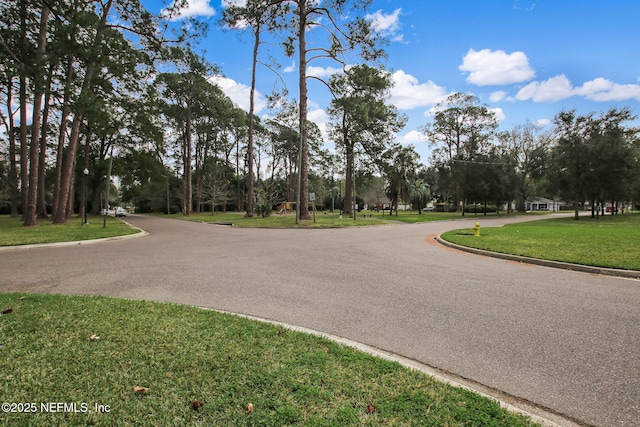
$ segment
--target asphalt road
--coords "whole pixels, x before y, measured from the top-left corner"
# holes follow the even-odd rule
[[[480,217],[462,221],[324,230],[245,229],[133,215],[127,221],[151,233],[143,238],[59,247],[0,251],[0,290],[73,294],[95,294],[183,303],[251,315],[325,332],[391,352],[473,381],[555,412],[583,425],[610,426],[640,426],[640,281],[596,275],[517,263],[459,252],[434,243],[433,236],[448,229],[469,227],[479,218],[483,227],[506,223],[506,218]]]

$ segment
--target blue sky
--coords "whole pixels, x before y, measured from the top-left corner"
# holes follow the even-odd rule
[[[527,121],[549,126],[558,112],[575,108],[579,113],[602,112],[614,107],[629,106],[636,115],[640,113],[640,1],[636,0],[483,0],[374,0],[368,16],[376,28],[390,39],[385,66],[392,71],[395,84],[389,101],[410,118],[407,125],[397,138],[398,142],[414,145],[426,163],[429,147],[419,130],[431,120],[430,110],[452,92],[472,93],[496,112],[502,130],[507,130]],[[248,109],[252,41],[248,34],[221,30],[217,22],[223,7],[221,0],[190,0],[190,7],[183,14],[198,16],[209,21],[211,29],[200,45],[209,61],[219,66],[224,76],[216,81],[239,106]],[[309,85],[310,118],[322,127],[328,118],[324,111],[330,100],[328,90],[317,82]],[[281,71],[292,96],[297,97],[297,59],[285,57],[276,46],[269,51],[282,65]],[[271,92],[277,78],[263,67],[258,74],[258,90],[263,98]],[[327,76],[339,65],[327,63],[313,63],[312,74]],[[151,12],[158,12],[163,6],[161,0],[142,0]],[[269,115],[265,101],[261,98],[257,115]]]

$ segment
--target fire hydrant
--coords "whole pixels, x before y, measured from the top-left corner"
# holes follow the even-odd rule
[[[473,228],[474,232],[474,236],[480,236],[480,223],[478,222],[476,222]]]

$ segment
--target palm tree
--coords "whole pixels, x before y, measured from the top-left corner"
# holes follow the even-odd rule
[[[418,213],[421,214],[423,209],[426,205],[431,196],[430,189],[429,185],[421,179],[415,179],[413,180],[409,180],[406,182],[408,195],[413,204],[417,204],[418,208]]]

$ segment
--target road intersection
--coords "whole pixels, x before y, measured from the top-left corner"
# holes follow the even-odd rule
[[[428,223],[335,229],[248,229],[133,215],[126,220],[149,233],[144,238],[0,252],[0,291],[90,294],[175,302],[238,313],[318,331],[397,355],[473,385],[483,391],[507,401],[538,408],[555,417],[559,425],[640,426],[640,281],[557,269],[468,254],[436,244],[433,237],[448,229],[471,227],[478,218]],[[503,217],[480,217],[483,228],[521,219]]]

